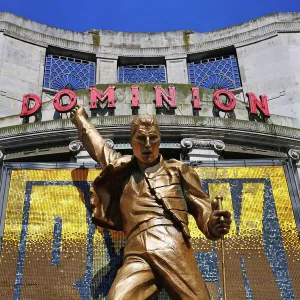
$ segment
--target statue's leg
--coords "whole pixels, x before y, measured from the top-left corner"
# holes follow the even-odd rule
[[[186,242],[180,230],[172,226],[157,226],[147,230],[145,241],[145,245],[147,249],[148,258],[146,258],[152,269],[158,276],[158,281],[167,291],[171,299],[190,300],[210,300],[210,296],[195,259],[194,252],[188,242]]]
[[[155,281],[154,276],[150,267],[147,262],[143,259],[137,256],[127,256],[122,267],[118,271],[117,275],[109,292],[108,300],[135,300],[156,299],[158,291]]]

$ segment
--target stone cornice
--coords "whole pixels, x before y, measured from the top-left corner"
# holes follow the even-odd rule
[[[184,43],[183,35],[185,31],[178,31],[158,33],[135,33],[117,32],[102,30],[82,33],[69,31],[52,27],[22,18],[10,13],[0,13],[0,30],[6,34],[38,45],[45,46],[49,45],[81,52],[94,53],[99,56],[109,54],[109,55],[136,56],[158,56],[183,55],[201,52],[232,46],[238,47],[274,36],[281,32],[300,32],[300,13],[281,13],[270,15],[235,26],[205,33],[194,32],[190,34],[189,44],[188,48]],[[100,45],[94,45],[93,40],[93,34],[100,34]],[[156,48],[152,47],[153,44],[162,46]]]
[[[199,136],[214,137],[223,136],[222,141],[235,142],[244,142],[256,144],[296,148],[300,149],[300,130],[295,128],[286,127],[248,121],[211,117],[175,116],[157,115],[163,137],[168,138],[190,137]],[[55,120],[51,121],[41,122],[3,128],[0,129],[0,147],[7,148],[22,147],[25,145],[36,145],[44,143],[53,144],[57,142],[63,142],[68,139],[77,137],[77,130],[70,120]],[[112,117],[95,117],[90,119],[91,121],[101,133],[108,137],[129,137],[129,125],[134,116],[114,116]]]

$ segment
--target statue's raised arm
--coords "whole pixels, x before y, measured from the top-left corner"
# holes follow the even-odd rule
[[[78,136],[84,147],[92,158],[100,164],[103,168],[116,159],[121,157],[121,154],[111,149],[104,139],[97,130],[94,125],[89,122],[87,113],[83,107],[78,103],[71,113],[71,120],[73,124],[77,127],[78,131]]]

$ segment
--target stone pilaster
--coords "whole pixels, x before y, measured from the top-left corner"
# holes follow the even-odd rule
[[[188,79],[187,60],[186,62],[187,55],[181,54],[183,55],[178,54],[180,55],[169,55],[165,57],[166,60],[167,78],[168,83],[188,84]]]
[[[98,56],[97,54],[97,61],[96,80],[96,84],[111,84],[116,83],[118,82],[117,65],[118,56],[112,55],[103,54],[99,54]]]

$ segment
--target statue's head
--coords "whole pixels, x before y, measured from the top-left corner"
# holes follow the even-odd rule
[[[133,149],[134,156],[136,157],[142,167],[146,168],[146,167],[155,165],[158,159],[159,154],[160,138],[160,131],[158,122],[155,116],[149,115],[138,115],[131,123],[130,129],[131,137],[131,145]]]

